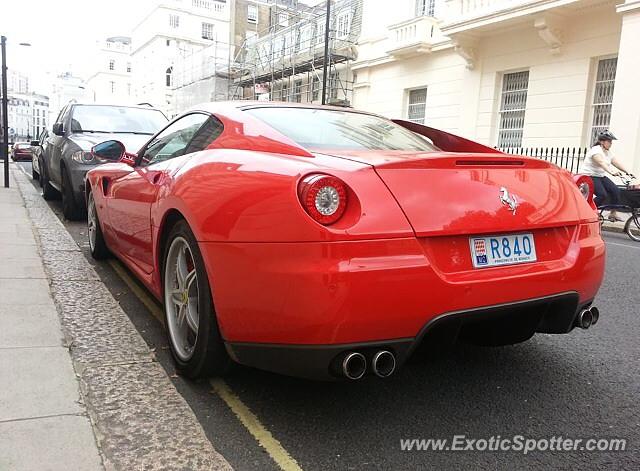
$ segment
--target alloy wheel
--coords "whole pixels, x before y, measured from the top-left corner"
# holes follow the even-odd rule
[[[175,352],[179,359],[186,362],[193,356],[198,336],[199,320],[199,296],[197,272],[192,252],[186,239],[180,236],[174,238],[170,246],[165,263],[164,284],[164,297],[168,331]]]

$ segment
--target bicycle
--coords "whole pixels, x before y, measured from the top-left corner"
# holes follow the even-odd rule
[[[617,185],[621,190],[621,198],[629,204],[612,205],[608,204],[597,206],[600,223],[601,227],[605,222],[604,211],[609,211],[613,210],[623,212],[629,212],[630,216],[626,221],[624,227],[624,231],[630,239],[640,243],[640,189],[635,189],[631,188],[631,183],[635,180],[635,176],[631,174],[625,174],[620,177],[624,185]]]

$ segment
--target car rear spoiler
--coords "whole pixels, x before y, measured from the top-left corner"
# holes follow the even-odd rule
[[[476,153],[480,153],[503,154],[498,150],[478,143],[449,133],[412,122],[404,120],[394,119],[393,122],[413,132],[424,136],[430,139],[437,147],[446,152],[456,152],[465,153],[469,152]]]

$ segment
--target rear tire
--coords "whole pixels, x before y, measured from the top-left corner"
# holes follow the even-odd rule
[[[82,210],[76,201],[71,182],[67,169],[63,168],[61,172],[61,188],[63,212],[64,216],[67,220],[74,221],[82,218],[83,214]]]
[[[637,242],[640,242],[640,210],[635,210],[630,217],[625,223],[624,230],[628,237]]]
[[[102,230],[101,229],[100,222],[92,192],[89,192],[87,210],[88,216],[88,233],[90,252],[93,258],[97,260],[102,260],[108,258],[110,254],[110,252],[106,245]]]
[[[41,177],[40,181],[42,189],[42,195],[45,200],[53,200],[58,198],[60,194],[50,183],[46,167],[41,166]]]
[[[226,350],[219,329],[206,270],[196,239],[185,220],[176,223],[172,228],[164,251],[162,269],[163,277],[165,318],[169,343],[178,373],[192,379],[214,375],[224,375],[232,364]]]

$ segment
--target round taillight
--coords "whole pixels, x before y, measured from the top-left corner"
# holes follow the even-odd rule
[[[343,214],[346,208],[347,202],[347,192],[346,185],[339,179],[330,175],[318,174],[306,176],[301,182],[299,188],[299,197],[302,205],[307,213],[316,221],[324,225],[329,225],[336,222]]]

